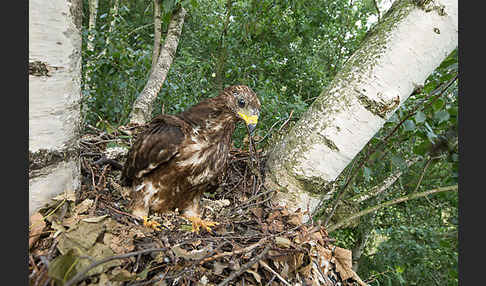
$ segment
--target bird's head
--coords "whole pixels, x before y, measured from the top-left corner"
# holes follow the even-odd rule
[[[246,124],[251,132],[255,129],[260,113],[260,102],[256,94],[252,89],[245,85],[235,85],[227,87],[223,90],[223,94],[225,94],[228,101],[227,103],[229,107],[236,117],[242,119]]]

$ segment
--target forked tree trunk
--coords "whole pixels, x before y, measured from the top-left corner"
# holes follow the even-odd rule
[[[166,38],[162,47],[155,67],[153,67],[149,78],[144,88],[135,101],[130,114],[130,124],[143,124],[150,120],[151,116],[153,103],[164,82],[176,53],[177,48],[180,36],[182,32],[186,10],[181,6],[173,15],[169,25]]]
[[[300,208],[314,212],[321,198],[320,191],[334,181],[343,170],[397,109],[406,100],[416,87],[421,86],[429,75],[458,45],[458,8],[457,0],[428,1],[424,6],[410,0],[400,0],[395,3],[331,82],[290,131],[271,151],[267,164],[266,186],[280,190],[274,198],[279,204],[288,206],[292,209]]]
[[[81,30],[82,0],[53,0],[48,2],[40,0],[30,0],[29,5],[29,214],[33,213],[53,196],[64,191],[75,191],[79,186],[80,169],[78,155],[80,112],[81,48]]]

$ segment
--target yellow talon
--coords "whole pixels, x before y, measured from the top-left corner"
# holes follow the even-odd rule
[[[211,227],[219,224],[218,222],[208,221],[202,220],[200,217],[196,216],[192,216],[187,218],[192,222],[192,232],[200,233],[199,232],[200,227],[202,227],[208,231],[209,233],[211,230],[210,226]]]
[[[160,231],[161,229],[159,227],[160,225],[161,224],[155,221],[149,221],[147,216],[144,216],[143,219],[144,220],[143,225],[152,229],[157,230],[155,231]]]

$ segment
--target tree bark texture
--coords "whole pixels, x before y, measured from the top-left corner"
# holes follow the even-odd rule
[[[90,0],[89,3],[89,26],[88,28],[90,33],[95,30],[97,17],[98,7],[99,0]],[[93,35],[89,35],[88,37],[87,48],[88,50],[93,51],[94,49],[94,45],[93,43],[94,39]]]
[[[80,170],[78,156],[78,151],[80,112],[81,48],[81,28],[82,0],[54,0],[47,2],[40,0],[30,0],[29,5],[29,214],[31,214],[55,195],[65,191],[75,191],[79,186]]]
[[[161,14],[161,6],[159,0],[153,0],[154,10],[154,45],[152,59],[151,74],[156,66],[160,52],[161,40],[162,29]]]
[[[130,124],[143,124],[151,120],[152,106],[166,78],[173,60],[175,56],[179,40],[184,22],[184,18],[186,14],[186,10],[182,7],[173,15],[169,25],[167,35],[160,53],[156,66],[151,73],[149,78],[144,88],[135,101],[130,116]]]
[[[330,84],[320,95],[289,132],[270,152],[267,167],[266,186],[280,190],[274,198],[281,205],[286,205],[291,209],[300,208],[314,212],[322,196],[321,191],[336,179],[343,170],[397,109],[401,106],[417,86],[421,86],[429,75],[458,45],[458,5],[456,0],[430,1],[425,7],[410,0],[400,0],[395,2],[382,19],[365,38],[362,44],[349,59]]]

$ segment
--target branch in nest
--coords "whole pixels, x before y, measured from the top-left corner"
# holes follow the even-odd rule
[[[234,272],[224,280],[220,283],[219,282],[218,286],[222,286],[226,285],[232,280],[239,276],[247,270],[253,265],[263,259],[270,249],[270,245],[267,245],[263,251],[258,255],[251,259],[250,261],[243,265],[241,267],[239,270]]]

